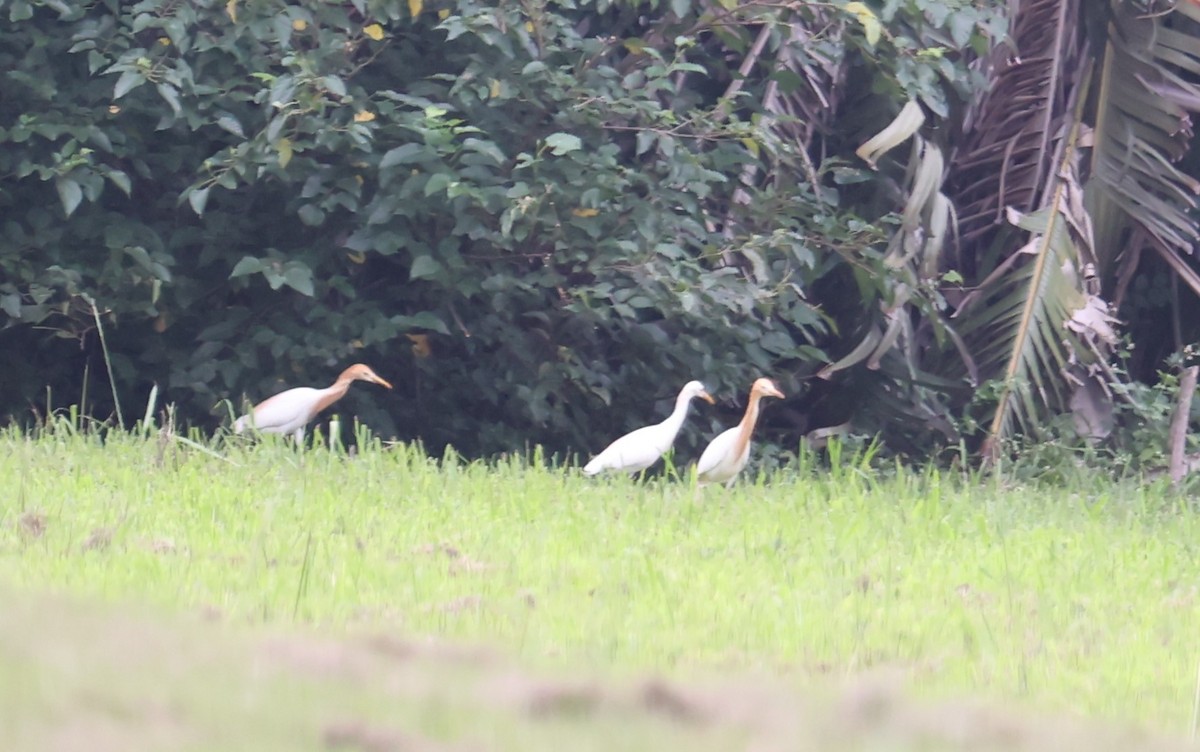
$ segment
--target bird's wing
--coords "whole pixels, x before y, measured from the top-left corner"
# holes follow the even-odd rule
[[[713,470],[727,458],[736,440],[738,427],[736,426],[722,432],[709,443],[697,463],[697,473],[701,475]]]
[[[615,440],[599,454],[585,465],[584,472],[590,475],[609,469],[633,472],[650,467],[663,453],[661,431],[656,431],[659,425],[640,428]]]
[[[321,390],[310,387],[298,387],[284,391],[265,400],[253,409],[253,421],[256,428],[261,431],[273,431],[289,432],[308,423],[312,407],[316,405],[320,397]]]

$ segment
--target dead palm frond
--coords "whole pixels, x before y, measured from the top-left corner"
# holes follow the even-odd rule
[[[956,266],[970,277],[992,265],[981,258],[1004,229],[1006,208],[1031,213],[1043,196],[1053,165],[1052,140],[1060,130],[1083,53],[1080,44],[1078,0],[1022,0],[1016,3],[1009,37],[996,47],[986,61],[990,85],[968,112],[961,143],[952,156],[948,190],[958,209],[961,261]]]
[[[1027,215],[1009,208],[1008,223],[1031,234],[1027,242],[986,280],[977,293],[964,300],[955,316],[969,312],[960,328],[965,337],[977,346],[976,355],[984,372],[997,373],[1001,388],[983,452],[985,457],[994,457],[1000,442],[1017,424],[1026,430],[1033,428],[1036,417],[1047,409],[1065,409],[1076,403],[1089,433],[1103,433],[1104,397],[1097,406],[1094,388],[1104,389],[1102,379],[1096,379],[1108,351],[1117,341],[1106,302],[1095,294],[1092,227],[1083,203],[1079,174],[1080,135],[1086,128],[1077,120],[1062,140],[1045,204]],[[1079,92],[1081,103],[1086,89]]]
[[[1088,208],[1097,228],[1097,262],[1103,278],[1121,277],[1121,261],[1135,259],[1143,246],[1157,251],[1181,279],[1200,296],[1200,278],[1185,257],[1191,255],[1200,233],[1194,213],[1200,181],[1183,173],[1175,164],[1189,150],[1193,135],[1189,111],[1200,111],[1200,6],[1191,2],[1178,3],[1171,14],[1141,14],[1129,3],[1112,0],[1102,67],[1099,79],[1099,99],[1092,157],[1092,178],[1087,187]],[[1141,244],[1132,248],[1129,240],[1141,238]]]
[[[963,142],[951,159],[950,195],[959,208],[962,265],[969,279],[984,279],[957,304],[956,322],[985,376],[997,378],[1002,387],[985,450],[991,452],[1016,423],[1030,429],[1041,409],[1072,409],[1086,434],[1101,435],[1110,409],[1104,360],[1115,337],[1109,307],[1099,293],[1102,280],[1119,294],[1130,281],[1143,246],[1159,252],[1178,276],[1200,293],[1200,277],[1185,257],[1200,237],[1192,211],[1200,184],[1174,166],[1190,145],[1192,133],[1187,111],[1200,109],[1200,5],[1180,2],[1173,13],[1147,14],[1121,0],[1082,5],[1076,0],[1015,0],[1011,41],[991,56],[992,86],[970,114]],[[1084,11],[1106,13],[1104,22],[1087,28],[1102,31],[1102,38],[1087,38],[1080,13]],[[1083,126],[1087,87],[1096,92],[1094,130]],[[1087,65],[1089,44],[1104,53],[1100,66]],[[1013,236],[1017,228],[1033,233],[1027,242]],[[1091,147],[1090,163],[1080,156]]]

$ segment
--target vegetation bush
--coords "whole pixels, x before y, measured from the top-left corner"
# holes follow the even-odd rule
[[[752,378],[768,372],[795,398],[766,416],[763,438],[791,448],[811,429],[843,424],[910,455],[1010,430],[1009,416],[965,438],[957,429],[979,382],[1003,376],[1004,354],[1026,341],[1011,332],[1011,287],[995,288],[969,322],[952,322],[965,291],[1001,268],[1016,246],[960,265],[948,240],[949,195],[938,188],[953,169],[955,131],[994,84],[987,65],[1012,21],[1008,5],[957,0],[779,5],[684,0],[487,3],[373,0],[280,2],[145,0],[137,3],[0,0],[0,64],[5,72],[0,135],[0,343],[14,364],[0,375],[0,412],[18,420],[51,406],[82,401],[85,413],[112,416],[115,399],[139,405],[155,383],[188,423],[212,429],[235,407],[289,385],[328,383],[346,363],[364,360],[399,387],[393,395],[350,394],[344,406],[381,433],[480,456],[530,444],[586,451],[666,410],[679,384],[698,376],[720,395],[725,408],[699,415],[700,435],[731,422]],[[1021,362],[1054,372],[1059,357],[1044,350]],[[1048,308],[1043,338],[1072,307]]]

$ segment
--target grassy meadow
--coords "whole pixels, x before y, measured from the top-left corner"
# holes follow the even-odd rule
[[[1200,519],[1190,502],[1161,486],[1079,478],[1073,488],[1047,489],[925,472],[874,473],[858,458],[834,456],[829,470],[805,460],[770,477],[747,476],[733,489],[696,487],[687,479],[590,479],[537,458],[485,463],[428,459],[417,448],[370,443],[354,454],[320,448],[300,453],[279,442],[198,447],[171,440],[112,434],[103,439],[61,428],[34,436],[0,432],[0,587],[10,605],[0,622],[0,706],[42,702],[4,679],[29,675],[39,634],[56,634],[48,662],[71,642],[68,616],[49,618],[31,634],[19,628],[66,607],[46,597],[142,607],[184,622],[178,650],[245,652],[245,636],[266,629],[324,640],[385,637],[419,644],[481,645],[528,670],[551,676],[664,677],[689,684],[751,675],[796,691],[837,685],[866,676],[886,677],[923,701],[975,696],[1024,708],[1131,725],[1183,738],[1193,732],[1199,646]],[[513,749],[555,748],[563,729],[540,726],[535,739],[512,719],[496,722]],[[640,738],[649,750],[683,744],[668,725]],[[639,747],[593,728],[596,748]],[[177,702],[218,708],[189,689]],[[264,724],[300,728],[263,710]],[[279,749],[306,748],[288,737]],[[363,697],[359,709],[384,702]]]

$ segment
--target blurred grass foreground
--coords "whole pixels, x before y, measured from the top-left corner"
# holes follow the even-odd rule
[[[821,470],[807,461],[724,488],[697,488],[691,479],[589,479],[536,457],[489,463],[426,457],[418,448],[366,442],[354,454],[318,448],[300,453],[280,442],[191,445],[116,433],[99,436],[61,431],[0,433],[0,603],[0,747],[14,750],[281,749],[1176,749],[1192,731],[1197,659],[1197,514],[1165,486],[1080,479],[1073,488],[1033,488],[928,471],[876,473],[848,456]]]

